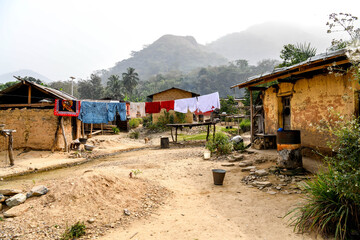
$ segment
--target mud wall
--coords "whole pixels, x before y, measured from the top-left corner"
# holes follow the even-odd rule
[[[5,124],[5,129],[15,129],[17,133],[13,133],[13,145],[15,149],[24,148],[28,148],[42,150],[50,150],[53,144],[55,136],[55,133],[58,121],[58,117],[54,116],[53,109],[30,109],[22,108],[24,109],[4,110],[0,110],[0,122]],[[72,141],[72,136],[71,117],[64,117],[64,127],[66,136],[68,143]],[[56,150],[59,150],[64,147],[64,142],[61,129],[58,132],[58,139],[56,145]],[[4,137],[0,136],[0,147],[2,151],[6,146]]]
[[[164,92],[157,94],[156,93],[153,97],[153,102],[164,101],[174,100],[178,99],[187,98],[191,98],[192,96],[192,94],[188,92],[183,91],[178,89],[171,89]],[[164,115],[164,111],[167,111],[164,109],[162,109],[160,113],[154,114],[153,115],[153,121],[155,124],[158,120],[160,116]],[[189,111],[186,115],[185,120],[188,123],[192,123],[193,121],[193,114],[190,112]],[[177,121],[175,113],[172,109],[168,112],[173,115],[174,115],[175,119]]]
[[[317,75],[308,79],[301,79],[294,83],[282,83],[278,84],[278,88],[272,87],[266,90],[263,98],[265,117],[265,132],[271,134],[276,134],[277,129],[282,126],[282,108],[281,97],[286,96],[291,96],[291,129],[296,130],[301,130],[301,139],[303,145],[312,147],[327,148],[326,142],[330,139],[328,135],[320,132],[317,128],[321,124],[321,120],[330,120],[330,108],[348,118],[354,116],[358,102],[357,92],[360,88],[356,80],[352,80],[353,74],[350,72],[344,75],[327,74],[325,75]]]

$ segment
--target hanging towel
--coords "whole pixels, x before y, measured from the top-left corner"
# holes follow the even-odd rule
[[[160,106],[160,102],[146,102],[145,105],[145,112],[148,113],[159,113],[161,109]]]
[[[54,115],[57,116],[70,116],[75,117],[79,116],[80,110],[80,101],[71,100],[67,100],[55,99],[54,111]]]
[[[205,95],[203,95],[198,97],[197,106],[197,110],[204,113],[206,112],[215,110],[216,108],[220,109],[220,101],[218,92],[217,92]]]
[[[131,102],[130,105],[130,116],[131,118],[135,118],[139,116],[140,117],[144,117],[146,116],[145,109],[145,103],[143,102]]]
[[[80,112],[78,118],[80,120],[85,123],[89,123],[88,124],[92,123],[97,124],[104,123],[108,123],[108,114],[107,103],[101,102],[96,102],[82,101],[81,106]]]
[[[172,101],[161,101],[161,105],[160,103],[161,109],[166,109],[167,111],[174,110],[174,100],[170,100]]]
[[[185,113],[189,112],[187,111],[193,112],[196,110],[197,106],[197,99],[195,98],[187,98],[183,99],[179,99],[175,100],[174,106],[174,110],[178,112]]]

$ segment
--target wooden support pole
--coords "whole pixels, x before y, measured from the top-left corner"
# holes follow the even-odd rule
[[[85,133],[84,126],[84,122],[81,122],[82,128],[82,138],[85,138]]]
[[[55,133],[54,141],[52,147],[51,146],[51,151],[53,152],[55,151],[55,147],[57,142],[58,136],[58,132],[61,124],[61,120],[62,116],[59,116],[58,118],[58,122],[57,127]]]
[[[103,127],[103,123],[101,123],[101,134],[104,135]]]
[[[206,141],[208,141],[210,129],[210,125],[208,125],[207,128],[207,132]]]
[[[28,104],[31,104],[31,89],[32,91],[30,84],[28,87]]]
[[[172,141],[174,142],[173,129],[173,127],[171,127],[171,133]]]
[[[213,140],[215,140],[216,127],[216,123],[214,123],[214,127],[213,136]]]
[[[176,127],[175,134],[175,142],[177,142],[177,135],[178,127]]]
[[[10,163],[10,166],[13,166],[14,164],[13,148],[13,137],[11,131],[8,136],[8,142],[9,140],[8,147],[8,151]]]
[[[90,131],[90,137],[92,137],[93,125],[91,122]]]
[[[250,99],[250,116],[251,124],[250,128],[251,132],[251,143],[253,143],[254,137],[254,116],[253,101],[253,97],[252,90],[249,89]]]
[[[65,132],[63,120],[63,116],[61,119],[61,125],[62,133],[64,140],[65,146],[63,147],[65,147],[64,151],[66,152],[70,151],[69,150],[66,137]]]

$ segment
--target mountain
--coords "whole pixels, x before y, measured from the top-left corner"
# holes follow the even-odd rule
[[[27,77],[25,76],[32,77],[38,79],[39,79],[44,82],[51,82],[52,80],[38,73],[31,70],[26,69],[22,69],[14,72],[7,73],[0,75],[0,83],[3,83],[15,81],[17,80],[12,76],[16,76]]]
[[[174,71],[188,72],[198,67],[215,66],[225,64],[229,61],[227,59],[215,53],[210,52],[205,46],[198,44],[194,37],[188,36],[184,36],[164,35],[154,42],[138,52],[133,52],[131,57],[119,62],[113,67],[107,70],[96,71],[102,76],[103,81],[107,79],[110,75],[115,74],[120,75],[125,72],[128,67],[134,68],[139,75],[141,80],[145,80],[156,74]]]
[[[275,22],[269,22],[252,26],[246,30],[226,35],[211,43],[205,46],[210,50],[231,60],[244,59],[248,60],[252,65],[263,59],[279,59],[280,52],[285,44],[293,44],[306,42],[310,42],[312,46],[316,47],[318,53],[323,52],[330,46],[330,36],[325,33],[322,29],[317,29],[313,27],[306,28],[290,24]]]

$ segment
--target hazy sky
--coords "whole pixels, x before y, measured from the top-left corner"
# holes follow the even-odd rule
[[[149,44],[165,34],[184,35],[190,35],[195,37],[199,43],[204,44],[209,43],[226,34],[244,30],[252,25],[272,21],[277,21],[324,28],[319,34],[325,34],[325,24],[328,19],[328,15],[333,12],[347,12],[360,17],[360,0],[319,0],[285,1],[267,0],[263,1],[221,0],[216,1],[212,0],[104,0],[0,0],[0,74],[25,69],[30,69],[44,75],[53,80],[68,80],[70,75],[79,78],[85,78],[95,70],[112,67],[116,62],[129,57],[131,50],[141,50],[143,45]]]

